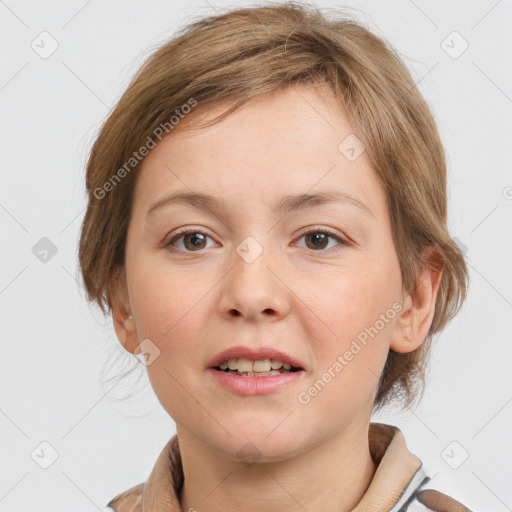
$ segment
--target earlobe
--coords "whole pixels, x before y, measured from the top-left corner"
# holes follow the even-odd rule
[[[390,347],[394,352],[403,353],[408,353],[413,351],[419,348],[423,344],[424,339],[418,338],[411,338],[407,335],[402,335],[401,339],[393,339],[392,344],[391,342]]]
[[[123,346],[128,352],[133,353],[138,346],[136,327],[129,303],[127,289],[124,272],[116,270],[112,277],[111,285],[112,295],[112,317],[115,331],[118,339]]]
[[[134,331],[135,327],[134,321],[133,320],[133,316],[130,314],[123,322],[123,327],[126,332],[130,332]]]
[[[410,294],[405,293],[405,298],[402,296],[402,310],[397,322],[394,334],[390,344],[390,349],[396,352],[405,353],[414,350],[411,344],[411,332],[412,328],[414,311],[413,308],[413,301]]]
[[[118,339],[123,346],[128,352],[133,353],[138,345],[135,322],[132,315],[127,313],[127,309],[123,306],[116,304],[112,309],[112,315],[115,331]]]

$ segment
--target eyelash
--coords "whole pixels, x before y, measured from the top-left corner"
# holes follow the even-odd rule
[[[171,248],[174,250],[189,253],[200,252],[202,251],[184,251],[180,249],[173,248],[172,245],[174,243],[178,240],[185,235],[195,233],[199,233],[206,236],[210,238],[209,235],[198,229],[188,228],[184,228],[177,231],[170,240],[166,242],[164,246]],[[305,228],[300,231],[300,235],[299,239],[306,235],[316,233],[325,234],[339,242],[340,245],[345,246],[349,244],[334,232],[328,229],[322,228],[323,229],[315,228]],[[312,252],[325,252],[329,251],[325,249],[317,251],[312,250]]]

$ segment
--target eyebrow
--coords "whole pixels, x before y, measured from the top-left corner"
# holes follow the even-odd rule
[[[372,210],[364,203],[360,199],[345,192],[319,192],[314,194],[305,193],[301,194],[284,196],[273,206],[272,210],[274,214],[283,216],[290,212],[321,205],[338,202],[354,206],[367,215],[375,218],[375,216]],[[221,204],[216,197],[208,194],[198,193],[172,193],[163,197],[150,206],[146,214],[148,216],[159,208],[173,204],[181,204],[198,208],[198,209],[209,210],[219,209]]]

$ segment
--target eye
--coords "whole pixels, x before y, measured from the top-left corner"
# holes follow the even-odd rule
[[[205,248],[206,244],[206,240],[210,237],[204,233],[196,229],[189,229],[191,228],[178,231],[169,241],[165,243],[165,247],[174,246],[178,240],[183,239],[182,243],[184,247],[179,247],[177,248],[185,252],[197,252],[197,251]]]
[[[207,238],[211,238],[200,230],[187,228],[180,230],[175,233],[169,241],[165,243],[165,247],[175,247],[177,242],[182,239],[182,247],[177,247],[180,250],[184,252],[196,252],[206,248]],[[323,252],[329,244],[329,238],[337,241],[339,245],[348,245],[345,241],[335,233],[326,229],[311,229],[302,231],[300,239],[305,238],[306,242],[306,247],[314,250],[317,252]]]
[[[306,243],[307,248],[313,249],[317,252],[322,252],[328,245],[329,238],[337,241],[341,245],[348,245],[345,241],[332,231],[324,229],[310,229],[307,231],[303,231],[301,238],[305,237]]]

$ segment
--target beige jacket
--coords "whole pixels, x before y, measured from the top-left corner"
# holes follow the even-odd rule
[[[371,422],[369,430],[369,446],[371,455],[377,467],[375,474],[364,496],[352,512],[472,512],[468,508],[452,498],[435,490],[428,489],[430,478],[426,475],[421,460],[408,450],[402,432],[396,427],[380,423]],[[159,456],[146,482],[139,484],[116,496],[106,505],[117,512],[180,512],[179,495],[183,482],[183,471],[177,436],[175,435],[168,442]]]

